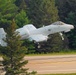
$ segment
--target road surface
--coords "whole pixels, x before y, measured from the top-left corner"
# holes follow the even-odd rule
[[[76,55],[59,55],[55,56],[28,56],[24,58],[30,61],[28,63],[25,67],[29,68],[29,71],[37,71],[38,74],[50,74],[63,73],[76,73]]]
[[[50,74],[63,73],[76,73],[76,55],[55,55],[57,56],[53,55],[55,56],[27,56],[23,59],[25,60],[28,60],[28,64],[23,67],[25,68],[29,68],[29,71],[37,71],[38,74]],[[4,71],[3,73],[0,69],[0,75],[4,75]],[[1,61],[3,59],[1,58],[0,58]],[[0,67],[1,69],[1,65]]]

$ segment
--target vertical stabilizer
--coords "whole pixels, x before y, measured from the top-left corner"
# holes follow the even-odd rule
[[[2,46],[6,46],[7,45],[4,41],[3,39],[7,38],[6,37],[6,33],[3,28],[0,28],[0,45]]]

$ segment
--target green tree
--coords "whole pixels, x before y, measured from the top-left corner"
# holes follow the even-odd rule
[[[55,8],[55,1],[53,0],[29,0],[29,6],[28,15],[32,22],[36,27],[40,27],[41,26],[50,24],[58,20],[58,11],[56,6]]]
[[[75,12],[76,10],[75,6],[76,8],[76,0],[55,0],[56,2],[56,4],[58,7],[60,19],[61,20],[66,22],[65,19],[69,16],[67,15],[71,12]]]
[[[25,8],[28,0],[16,0],[15,3],[17,6],[23,8],[21,9]]]
[[[33,42],[28,40],[24,40],[24,41],[23,45],[26,46],[27,50],[27,54],[30,54],[35,53],[36,49],[35,51],[35,46]]]
[[[6,72],[6,74],[4,75],[16,75],[23,74],[23,73],[27,75],[28,74],[27,69],[21,67],[28,63],[28,61],[27,60],[23,60],[24,57],[27,50],[26,47],[22,46],[22,43],[24,42],[20,41],[20,35],[19,37],[18,33],[15,32],[15,26],[16,28],[15,23],[13,19],[12,23],[9,28],[8,27],[5,43],[6,41],[7,45],[5,48],[4,46],[2,50],[1,54],[2,52],[3,61],[3,65]]]
[[[18,6],[19,7],[22,1],[23,0],[16,0],[15,2],[16,6]]]
[[[23,10],[21,10],[20,13],[18,13],[15,17],[16,22],[19,28],[20,27],[21,27],[25,25],[30,23],[30,21],[27,16],[26,12]]]
[[[11,23],[11,19],[14,17],[17,12],[17,8],[18,9],[16,5],[14,4],[15,0],[11,1],[13,0],[0,0],[0,27],[2,27],[6,29]]]
[[[58,7],[59,12],[59,16],[61,21],[65,21],[65,17],[67,17],[67,15],[70,10],[69,3],[68,5],[67,0],[56,0],[56,4]]]

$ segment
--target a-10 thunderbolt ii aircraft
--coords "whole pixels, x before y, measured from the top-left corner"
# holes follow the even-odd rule
[[[31,41],[33,41],[37,43],[44,41],[47,41],[48,37],[48,35],[56,33],[60,33],[60,34],[62,38],[63,41],[64,37],[63,39],[61,32],[68,32],[72,29],[74,29],[74,26],[69,24],[64,23],[60,21],[56,21],[58,22],[55,22],[47,26],[44,26],[40,28],[36,28],[34,25],[30,24],[26,25],[21,28],[15,30],[17,31],[14,32],[19,32],[20,37],[21,35],[21,40],[28,39]],[[7,45],[3,40],[3,38],[6,38],[6,33],[3,28],[0,28],[0,42],[1,46],[7,46]]]

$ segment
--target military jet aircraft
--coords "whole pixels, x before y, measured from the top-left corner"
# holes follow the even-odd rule
[[[65,22],[58,21],[56,22],[55,22],[49,25],[41,27],[42,28],[36,28],[34,25],[30,24],[25,25],[21,28],[15,30],[17,31],[14,32],[19,32],[20,37],[21,35],[21,40],[28,39],[31,41],[34,41],[34,43],[37,42],[47,41],[48,37],[48,35],[56,33],[60,33],[60,34],[62,38],[63,41],[64,39],[61,32],[68,32],[72,29],[74,29],[74,26],[69,24],[63,23]],[[2,39],[6,37],[6,33],[3,28],[0,28],[0,42],[1,46],[6,46],[7,45]]]

